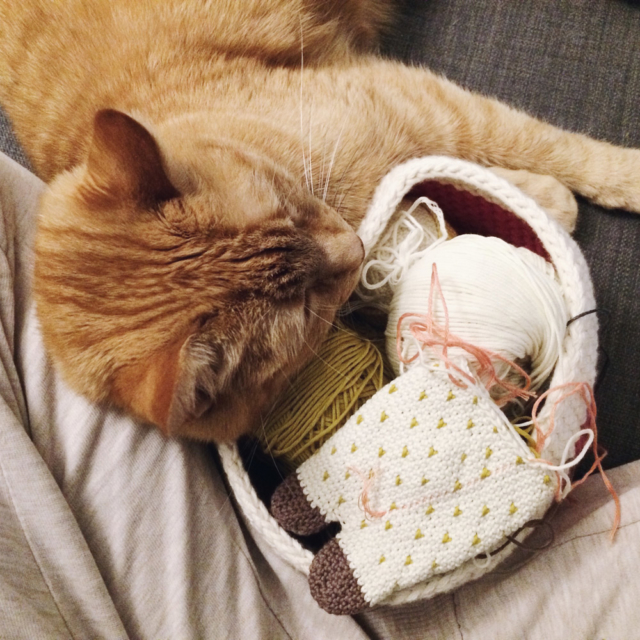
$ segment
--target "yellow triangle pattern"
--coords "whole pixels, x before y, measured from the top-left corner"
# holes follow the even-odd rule
[[[492,475],[492,471],[484,465],[480,475],[480,479],[484,479]],[[471,546],[477,546],[481,544],[482,540],[476,531],[471,542]],[[495,453],[491,446],[487,446],[484,453],[484,459],[487,460]],[[419,540],[425,537],[425,535],[420,528],[416,528],[414,536],[414,540]],[[482,518],[486,517],[491,511],[491,510],[486,504],[482,506],[481,515]],[[454,518],[463,514],[463,510],[456,504],[452,514]],[[401,452],[401,458],[407,458],[409,454],[408,445],[403,445]],[[446,544],[452,541],[451,535],[447,531],[442,538],[442,544]],[[384,422],[391,417],[383,409],[380,415],[380,423]],[[424,513],[427,517],[434,513],[435,509],[433,505],[429,504]],[[448,425],[442,416],[437,423],[436,428],[441,429]],[[460,491],[463,487],[461,481],[457,479],[453,488],[453,492]],[[518,508],[513,501],[509,508],[509,513],[513,515],[518,512]],[[428,451],[428,458],[432,457],[439,453],[432,445]],[[394,526],[389,519],[384,524],[384,531],[390,531]],[[409,426],[411,429],[420,424],[416,417],[412,417]],[[469,418],[466,424],[466,429],[471,429],[476,426],[473,419]],[[515,465],[524,465],[525,461],[522,456],[515,457]],[[361,520],[360,529],[368,528],[370,523],[366,519]],[[412,555],[407,555],[404,564],[406,566],[413,564]],[[455,399],[456,397],[452,390],[449,390],[446,400],[449,401]],[[380,458],[386,455],[387,451],[380,445],[378,452]],[[344,495],[340,495],[337,501],[338,507],[346,502]],[[395,393],[399,388],[393,383],[389,388],[389,394]],[[399,474],[395,478],[395,485],[399,486],[404,483]],[[543,481],[546,485],[551,483],[551,475],[544,475]],[[391,512],[399,509],[395,500],[390,506],[389,511]],[[329,471],[325,469],[321,480],[326,481],[330,476]],[[359,414],[356,419],[356,424],[360,424],[364,422],[363,414]],[[460,463],[464,462],[468,457],[467,452],[460,454]],[[421,487],[429,483],[429,479],[422,475],[421,482]],[[421,401],[429,396],[424,390],[420,393],[419,400]],[[329,451],[332,456],[337,453],[337,446],[333,445]],[[354,442],[351,446],[350,450],[353,454],[359,449]],[[387,560],[384,554],[379,557],[379,565]],[[435,559],[430,567],[434,570],[439,566]],[[351,478],[351,473],[347,470],[344,477],[346,479]],[[474,405],[478,405],[478,397],[474,395],[473,400]],[[499,433],[497,426],[493,426],[493,433]],[[395,518],[401,517],[396,513]],[[477,459],[474,456],[472,462]],[[503,513],[502,509],[498,510]],[[471,511],[475,511],[476,507]]]

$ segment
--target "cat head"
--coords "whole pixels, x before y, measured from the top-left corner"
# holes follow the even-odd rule
[[[121,112],[106,110],[97,113],[87,162],[57,177],[43,197],[37,231],[34,288],[39,319],[46,347],[70,386],[94,401],[111,403],[162,429],[166,434],[220,441],[231,439],[257,425],[293,375],[312,355],[324,338],[338,307],[345,302],[354,287],[363,255],[362,243],[339,215],[272,162],[236,145],[211,142],[196,158],[184,148],[176,160],[164,153],[148,128]]]

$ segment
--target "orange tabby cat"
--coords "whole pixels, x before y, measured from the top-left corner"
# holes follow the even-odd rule
[[[45,344],[69,384],[95,401],[108,401],[161,428],[167,434],[217,440],[233,438],[250,428],[320,343],[338,307],[346,300],[357,278],[363,248],[354,232],[379,181],[396,164],[424,154],[446,154],[508,169],[547,174],[602,205],[640,211],[640,151],[619,148],[555,129],[490,99],[471,94],[423,69],[407,67],[369,55],[379,29],[391,18],[391,3],[383,0],[163,0],[0,0],[0,97],[38,174],[51,184],[42,201],[36,245],[35,296]]]

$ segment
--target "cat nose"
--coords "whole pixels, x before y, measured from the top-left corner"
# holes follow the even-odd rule
[[[343,273],[352,272],[358,269],[361,265],[364,259],[364,247],[362,242],[358,235],[350,228],[346,227],[321,234],[318,240],[326,258],[326,267],[327,275],[337,276]]]

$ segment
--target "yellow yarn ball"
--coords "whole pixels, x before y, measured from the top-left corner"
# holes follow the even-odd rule
[[[389,381],[384,370],[383,356],[373,343],[341,325],[335,325],[320,348],[316,357],[299,373],[286,394],[282,397],[269,417],[256,435],[265,451],[280,458],[289,468],[296,468],[316,451],[370,398]]]

